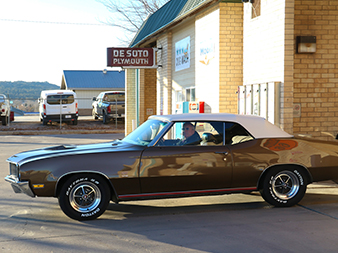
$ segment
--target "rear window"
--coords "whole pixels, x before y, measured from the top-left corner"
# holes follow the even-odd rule
[[[5,102],[5,97],[2,95],[0,95],[0,102]]]
[[[70,104],[74,103],[74,95],[70,94],[65,94],[61,95],[51,95],[47,96],[47,103],[51,105],[53,105],[60,104],[60,100],[61,100],[61,104]]]
[[[108,93],[104,95],[103,100],[104,101],[113,102],[117,100],[118,101],[125,101],[125,93]]]

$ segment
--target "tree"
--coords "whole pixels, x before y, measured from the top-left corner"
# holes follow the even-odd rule
[[[167,2],[170,0],[96,0],[104,5],[105,5],[108,10],[113,13],[112,17],[107,21],[108,24],[119,28],[123,30],[125,38],[119,38],[120,42],[125,46],[129,44],[148,16],[156,11]]]

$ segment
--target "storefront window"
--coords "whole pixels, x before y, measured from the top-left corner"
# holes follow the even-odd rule
[[[193,87],[191,88],[187,88],[186,91],[186,101],[195,101],[195,88]]]

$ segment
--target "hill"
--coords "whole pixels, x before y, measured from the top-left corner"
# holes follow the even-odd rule
[[[11,100],[33,100],[38,99],[42,90],[47,90],[60,89],[60,87],[54,84],[53,84],[46,82],[34,82],[16,81],[14,82],[0,81],[0,94],[5,94]]]

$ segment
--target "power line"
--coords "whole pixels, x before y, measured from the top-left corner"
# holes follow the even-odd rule
[[[109,26],[108,24],[104,24],[86,23],[80,23],[62,22],[45,21],[31,20],[25,20],[7,19],[0,19],[0,21],[13,22],[31,23],[49,24],[64,25],[73,25],[90,26]]]

